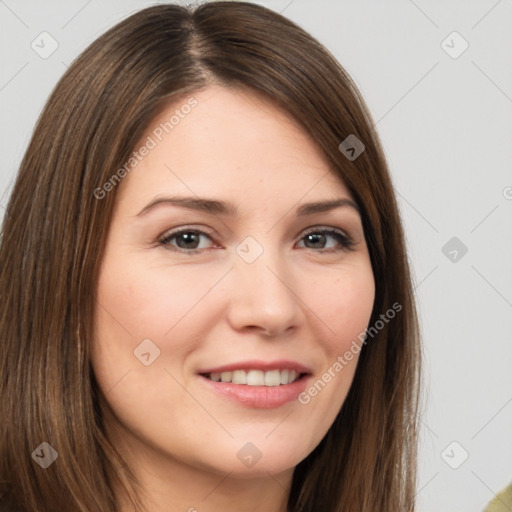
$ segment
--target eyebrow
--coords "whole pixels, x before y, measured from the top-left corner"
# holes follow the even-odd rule
[[[200,211],[212,214],[232,217],[237,215],[238,211],[237,207],[231,202],[224,202],[216,200],[196,197],[187,197],[174,196],[166,197],[156,198],[143,208],[135,217],[141,217],[159,205],[166,205],[173,206]],[[306,216],[329,211],[342,207],[349,207],[354,209],[360,214],[360,210],[356,203],[347,198],[336,199],[306,203],[299,206],[296,210],[296,215],[300,217]]]

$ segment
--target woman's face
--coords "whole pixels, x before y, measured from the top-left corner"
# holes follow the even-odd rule
[[[99,278],[92,357],[95,376],[114,414],[106,424],[115,431],[114,442],[123,447],[122,454],[161,468],[182,467],[243,477],[280,473],[292,469],[316,447],[331,426],[346,397],[356,369],[358,354],[341,364],[339,360],[368,325],[374,300],[374,280],[360,216],[348,190],[333,173],[318,149],[294,121],[260,96],[212,85],[159,114],[135,149],[140,158],[121,183]],[[304,205],[341,200],[341,206],[326,209]]]

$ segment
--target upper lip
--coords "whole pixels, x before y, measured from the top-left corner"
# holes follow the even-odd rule
[[[200,370],[198,373],[203,374],[216,373],[220,373],[238,370],[255,370],[266,371],[287,369],[290,370],[294,370],[299,373],[312,373],[312,371],[306,366],[294,361],[288,360],[265,361],[259,360],[252,360],[246,361],[232,363],[216,367],[213,367]]]

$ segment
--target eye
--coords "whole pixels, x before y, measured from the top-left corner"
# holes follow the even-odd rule
[[[309,244],[314,246],[305,248],[320,249],[314,252],[327,253],[354,250],[353,246],[355,245],[352,239],[341,231],[330,229],[320,229],[316,228],[307,232],[300,241],[304,240]],[[200,252],[206,247],[200,247],[201,237],[212,240],[211,234],[198,229],[184,228],[170,233],[159,241],[160,244],[178,252],[186,253],[192,255]],[[335,247],[323,248],[329,237],[335,240]],[[176,240],[176,245],[170,242]],[[339,244],[336,248],[336,242]]]
[[[186,252],[190,254],[194,254],[201,251],[198,248],[201,236],[211,239],[211,236],[207,233],[201,230],[189,228],[185,228],[171,233],[160,241],[161,244],[167,246],[171,246],[170,241],[174,239],[178,240],[178,244],[177,252]]]
[[[317,246],[312,248],[318,248],[318,244],[323,245],[328,237],[335,239],[339,243],[341,247],[331,247],[326,249],[322,248],[322,250],[316,252],[328,253],[342,251],[354,250],[353,246],[355,245],[353,240],[341,231],[330,229],[316,229],[307,232],[301,240],[304,240]]]

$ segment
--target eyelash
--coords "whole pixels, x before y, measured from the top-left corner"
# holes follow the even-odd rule
[[[302,241],[307,236],[313,234],[331,235],[334,238],[341,244],[340,248],[321,249],[319,250],[311,249],[315,252],[326,253],[336,253],[342,251],[353,251],[355,243],[352,239],[340,231],[332,229],[317,229],[315,228],[305,233],[300,240]],[[194,255],[203,251],[203,249],[195,249],[187,250],[171,246],[168,242],[184,233],[193,233],[203,235],[211,239],[211,235],[204,231],[197,229],[187,228],[183,228],[170,233],[158,241],[161,245],[174,251],[190,255]]]

